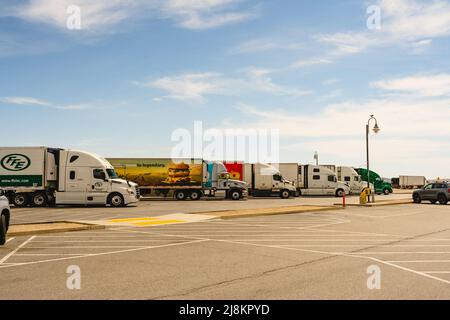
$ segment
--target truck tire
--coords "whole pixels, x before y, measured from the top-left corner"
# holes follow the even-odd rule
[[[418,194],[413,194],[413,202],[416,203],[420,204],[422,200],[421,199],[420,195]]]
[[[6,240],[6,235],[8,230],[9,224],[9,212],[6,210],[4,210],[0,215],[0,245],[1,245],[5,244]]]
[[[31,198],[31,205],[35,207],[43,207],[47,206],[48,202],[48,198],[46,194],[42,192],[37,192],[39,193],[34,193]]]
[[[343,197],[345,193],[346,192],[342,189],[338,189],[336,192],[335,196],[338,197]]]
[[[107,203],[113,207],[123,207],[125,206],[125,202],[123,196],[119,193],[113,193],[108,196],[108,197]]]
[[[240,190],[236,189],[233,189],[229,191],[228,196],[230,199],[235,200],[240,200],[242,194]]]
[[[383,188],[383,194],[385,195],[389,195],[390,193],[389,189],[385,188],[384,190]]]
[[[187,192],[186,192],[183,190],[177,190],[175,193],[175,198],[178,200],[183,201],[181,200],[186,200],[187,196]]]
[[[438,197],[438,200],[441,205],[446,205],[448,203],[448,199],[447,198],[444,194],[440,194]]]
[[[13,195],[12,199],[12,203],[17,207],[24,207],[28,205],[28,197],[26,194],[22,193],[17,193]]]
[[[196,190],[197,191],[192,191],[189,196],[191,200],[197,201],[195,200],[200,200],[201,196],[201,192]]]
[[[284,199],[288,199],[290,197],[290,193],[289,190],[283,189],[285,190],[281,190],[280,194],[280,198]]]

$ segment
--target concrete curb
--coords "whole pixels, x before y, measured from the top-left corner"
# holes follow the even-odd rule
[[[105,226],[93,224],[82,223],[67,221],[56,221],[54,222],[31,223],[27,224],[19,224],[11,225],[8,232],[8,236],[15,236],[30,235],[50,233],[54,233],[75,231],[96,230],[101,229],[105,229]]]
[[[318,212],[323,211],[338,210],[342,209],[341,207],[331,206],[314,206],[302,205],[300,206],[277,207],[273,208],[261,208],[253,209],[233,210],[215,211],[205,212],[201,212],[201,214],[206,215],[213,216],[217,218],[224,219],[229,219],[245,217],[263,216],[272,215],[293,214],[297,213]],[[192,214],[198,214],[196,213],[189,213]]]
[[[359,207],[374,207],[385,206],[396,205],[409,204],[413,204],[413,201],[411,200],[394,200],[390,202],[382,202],[368,203],[363,205],[359,204],[346,204],[346,206]],[[336,203],[334,205],[339,206],[337,205],[342,206],[342,204],[338,204]]]

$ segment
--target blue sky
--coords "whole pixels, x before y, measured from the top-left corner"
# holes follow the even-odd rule
[[[177,127],[193,130],[194,120],[201,120],[205,129],[253,128],[258,129],[271,128],[280,129],[280,159],[285,162],[313,163],[313,153],[317,149],[322,163],[361,166],[365,163],[364,126],[370,114],[376,114],[382,132],[372,138],[372,167],[384,176],[391,177],[403,174],[425,175],[429,178],[449,177],[450,145],[450,1],[396,0],[350,1],[166,0],[136,0],[118,1],[58,0],[0,1],[0,104],[2,145],[44,145],[87,150],[106,156],[169,156],[172,147],[171,134]],[[67,29],[67,8],[76,4],[81,10],[81,30]],[[380,10],[380,29],[368,29],[366,8],[375,4]]]

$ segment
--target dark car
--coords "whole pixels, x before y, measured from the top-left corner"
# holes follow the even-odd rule
[[[429,201],[433,204],[437,202],[443,205],[447,204],[450,198],[450,182],[436,182],[432,183],[426,185],[421,189],[414,191],[412,196],[415,203],[421,203],[422,200]]]

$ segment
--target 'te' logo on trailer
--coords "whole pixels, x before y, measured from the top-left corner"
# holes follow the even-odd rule
[[[30,166],[31,162],[31,161],[27,156],[20,154],[9,154],[11,155],[7,155],[0,160],[0,165],[5,169],[9,171],[20,171],[24,170]]]

